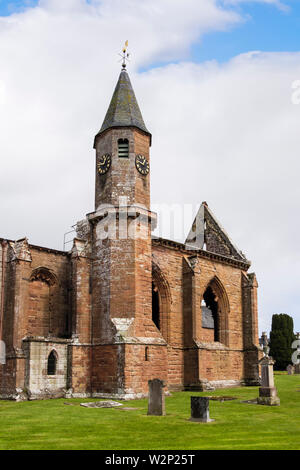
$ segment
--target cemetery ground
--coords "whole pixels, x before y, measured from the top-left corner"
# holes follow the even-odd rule
[[[101,450],[184,450],[217,449],[224,450],[231,449],[300,450],[300,375],[289,376],[284,372],[275,374],[275,382],[281,402],[281,406],[266,406],[243,402],[252,400],[258,397],[258,387],[248,387],[217,390],[213,392],[177,392],[166,398],[166,417],[147,416],[147,399],[123,402],[123,407],[105,409],[81,407],[79,403],[95,401],[100,399],[62,399],[22,402],[18,403],[6,401],[0,402],[0,450],[7,450]],[[206,424],[189,421],[191,408],[190,403],[190,396],[231,396],[237,399],[229,401],[210,401],[210,416],[216,421]]]

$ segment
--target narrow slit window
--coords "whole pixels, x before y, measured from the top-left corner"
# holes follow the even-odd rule
[[[145,361],[147,361],[148,363],[149,359],[149,347],[145,347]]]
[[[129,158],[129,143],[127,139],[119,139],[118,142],[118,154],[119,158]]]

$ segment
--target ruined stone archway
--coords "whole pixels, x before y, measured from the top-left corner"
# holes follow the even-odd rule
[[[228,317],[230,309],[228,297],[225,289],[223,285],[216,275],[207,285],[203,292],[202,301],[202,325],[213,330],[213,342],[219,342],[227,346],[229,345]],[[206,319],[204,316],[205,313]]]
[[[29,335],[46,337],[51,336],[57,337],[63,334],[65,330],[65,319],[62,315],[59,307],[62,303],[60,285],[56,276],[51,270],[45,267],[38,267],[32,271],[30,278],[28,308],[28,331]]]
[[[58,284],[58,280],[55,274],[49,269],[45,267],[38,267],[32,271],[30,278],[30,282],[39,281],[43,282],[49,285],[49,286],[53,286],[56,284]]]

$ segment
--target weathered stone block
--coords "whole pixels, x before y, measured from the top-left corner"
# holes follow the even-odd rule
[[[209,398],[207,397],[191,397],[191,416],[190,420],[196,422],[201,422],[206,423],[214,421],[213,419],[210,419],[209,412]]]
[[[165,385],[164,382],[158,379],[154,379],[149,381],[149,386],[148,409],[148,415],[163,416],[165,415],[165,398],[164,389]]]

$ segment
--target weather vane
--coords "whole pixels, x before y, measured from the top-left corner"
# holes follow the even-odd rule
[[[126,62],[129,61],[129,56],[131,55],[127,52],[128,46],[128,41],[127,39],[123,48],[122,54],[118,54],[122,57],[122,67],[125,71],[126,67]]]

